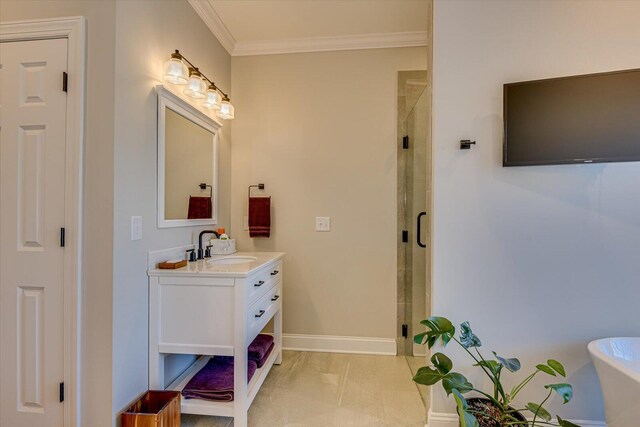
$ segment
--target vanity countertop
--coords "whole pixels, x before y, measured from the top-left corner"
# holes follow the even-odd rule
[[[172,275],[192,277],[247,277],[261,268],[272,262],[282,258],[285,254],[281,252],[238,252],[230,255],[216,255],[208,259],[191,262],[186,266],[178,269],[159,269],[155,268],[148,271],[148,276],[163,276]],[[254,257],[256,260],[234,264],[216,264],[216,260],[223,262],[229,260],[240,257]]]

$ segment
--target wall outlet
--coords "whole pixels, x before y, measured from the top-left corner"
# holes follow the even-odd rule
[[[316,225],[315,229],[316,231],[320,231],[327,232],[331,230],[331,222],[330,217],[316,217]]]
[[[142,239],[142,217],[140,216],[132,216],[131,219],[131,240],[133,241]]]

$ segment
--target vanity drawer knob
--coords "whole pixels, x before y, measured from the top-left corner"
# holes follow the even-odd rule
[[[274,270],[271,274],[273,276],[277,275],[279,272],[278,270]]]
[[[258,283],[254,284],[254,287],[258,287],[262,286],[265,282],[263,281],[259,281]]]
[[[261,317],[265,314],[265,310],[260,310],[258,315],[257,313],[255,316],[257,318]]]
[[[271,301],[275,301],[279,299],[280,296],[278,295],[274,295],[271,299]]]

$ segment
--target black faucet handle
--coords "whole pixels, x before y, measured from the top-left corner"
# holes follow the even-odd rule
[[[208,245],[206,248],[204,256],[206,258],[210,258],[211,256],[211,251],[212,245]]]
[[[196,256],[195,251],[194,249],[190,249],[185,252],[187,253],[189,262],[195,262],[196,260]]]

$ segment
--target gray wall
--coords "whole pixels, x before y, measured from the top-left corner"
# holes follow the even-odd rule
[[[427,49],[423,47],[240,57],[233,57],[233,89],[237,112],[234,122],[232,226],[240,248],[250,250],[286,252],[284,316],[284,333],[295,334],[395,338],[397,301],[396,255],[397,229],[396,196],[397,167],[396,142],[396,90],[398,70],[425,69],[427,62]],[[251,239],[242,226],[247,210],[247,186],[259,182],[266,183],[265,194],[272,195],[272,234],[270,239]],[[331,232],[315,232],[315,216],[331,216]]]
[[[552,356],[566,363],[576,399],[563,409],[555,397],[549,406],[563,415],[577,419],[604,420],[603,406],[597,378],[586,349],[587,342],[600,337],[639,334],[640,271],[637,264],[640,257],[640,163],[625,163],[508,168],[501,167],[502,141],[502,83],[640,67],[640,1],[436,1],[434,24],[434,204],[435,208],[433,312],[459,322],[469,320],[487,348],[505,356],[521,358],[525,371]],[[542,379],[521,396],[523,402],[543,398]],[[437,412],[454,411],[437,388],[432,408]],[[459,139],[474,138],[479,143],[468,151],[459,151]],[[456,352],[454,364],[468,367],[468,361]]]
[[[123,1],[117,1],[115,124],[114,233],[113,334],[113,410],[116,414],[148,386],[148,281],[146,273],[147,251],[190,244],[202,228],[187,227],[160,229],[156,226],[157,124],[157,98],[154,86],[162,83],[162,65],[174,49],[178,49],[192,61],[223,90],[230,91],[230,57],[186,0],[182,1]],[[225,121],[219,139],[219,170],[220,204],[218,212],[220,226],[229,228],[230,192],[230,124]],[[135,214],[143,217],[143,240],[130,241],[130,218]],[[182,86],[174,89],[180,95]]]

